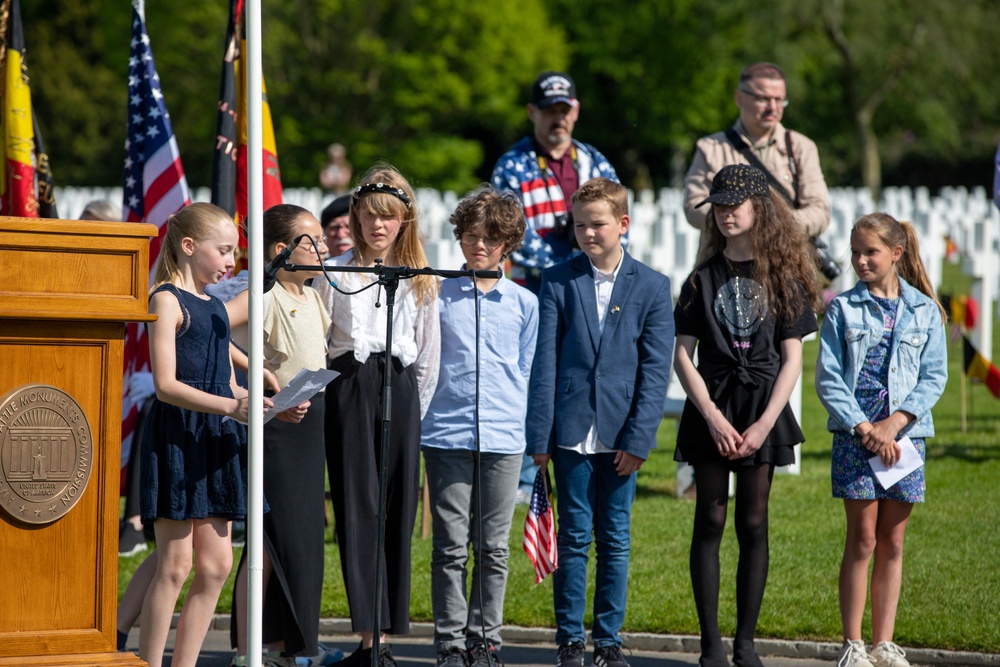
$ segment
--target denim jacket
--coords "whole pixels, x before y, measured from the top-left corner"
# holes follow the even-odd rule
[[[947,380],[947,351],[944,328],[936,302],[899,278],[901,305],[897,313],[891,347],[888,380],[888,399],[891,413],[902,410],[914,415],[916,419],[901,430],[899,436],[929,437],[934,435],[931,409],[942,394]],[[836,297],[827,309],[820,335],[821,342],[816,372],[816,387],[819,398],[829,414],[828,430],[853,432],[855,426],[869,420],[854,397],[858,378],[868,351],[879,343],[884,333],[883,319],[865,283],[860,281],[853,289]]]

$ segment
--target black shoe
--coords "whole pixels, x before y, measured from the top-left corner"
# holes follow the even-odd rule
[[[595,647],[593,654],[593,663],[594,667],[630,667],[624,656],[621,649],[621,645],[617,644],[612,644],[604,646]]]
[[[466,651],[458,647],[453,646],[437,653],[436,667],[467,667],[468,663],[467,659],[468,657]]]
[[[147,544],[143,530],[135,528],[131,523],[126,522],[121,529],[119,537],[119,541],[118,552],[119,556],[130,556],[147,549]]]
[[[396,661],[391,652],[391,646],[387,644],[382,644],[379,649],[378,660],[379,667],[398,667],[398,663]]]
[[[469,667],[504,667],[504,662],[500,657],[498,649],[494,646],[481,643],[477,643],[469,649]]]
[[[720,653],[702,653],[698,663],[699,667],[731,667],[731,663],[724,651]]]
[[[763,667],[763,664],[755,652],[753,642],[739,641],[741,642],[734,642],[733,664],[737,667]]]
[[[370,667],[371,663],[371,648],[362,648],[360,644],[359,647],[337,664],[343,667]]]
[[[559,646],[557,656],[556,667],[584,667],[584,660],[585,646],[583,642],[577,641],[573,641]]]

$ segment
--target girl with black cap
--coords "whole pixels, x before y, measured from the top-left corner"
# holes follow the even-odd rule
[[[768,571],[768,501],[774,467],[794,462],[794,446],[805,439],[787,402],[801,371],[802,337],[818,329],[812,306],[819,304],[819,289],[806,237],[783,202],[770,195],[765,174],[754,167],[741,164],[724,167],[713,180],[710,196],[700,204],[711,203],[706,229],[709,239],[694,271],[684,283],[674,313],[677,335],[674,365],[688,397],[680,421],[675,459],[695,466],[696,508],[689,566],[701,631],[701,667],[729,667],[718,624],[719,550],[726,519],[730,473],[736,473],[735,524],[740,551],[737,572],[737,615],[733,661],[737,667],[760,666],[753,642]],[[697,346],[699,359],[697,368],[692,360]]]

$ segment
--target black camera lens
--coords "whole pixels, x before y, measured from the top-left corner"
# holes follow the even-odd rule
[[[810,240],[815,249],[815,258],[818,269],[827,280],[832,281],[839,277],[843,271],[839,265],[831,256],[828,251],[828,247],[826,243],[818,237],[814,237]]]

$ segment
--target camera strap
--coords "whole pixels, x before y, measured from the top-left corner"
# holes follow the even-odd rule
[[[731,127],[724,132],[727,138],[736,150],[742,154],[748,161],[750,165],[762,171],[773,189],[784,198],[787,203],[795,209],[800,208],[798,188],[799,178],[797,166],[792,149],[791,133],[789,129],[785,131],[785,140],[791,174],[792,173],[794,200],[789,194],[786,188],[759,159],[750,147],[737,132]]]

